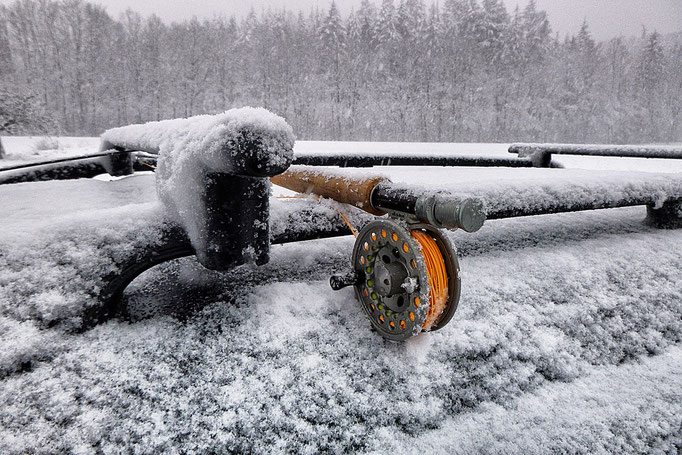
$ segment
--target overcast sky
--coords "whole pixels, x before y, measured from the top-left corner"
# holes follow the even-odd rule
[[[620,35],[640,35],[643,25],[648,31],[657,30],[663,33],[682,31],[682,0],[536,0],[539,8],[547,11],[554,31],[558,31],[562,36],[568,33],[573,34],[577,32],[583,20],[587,19],[594,36],[598,39],[606,39]],[[270,7],[277,9],[284,7],[290,10],[303,9],[307,11],[314,7],[327,10],[332,0],[135,0],[89,0],[105,6],[110,13],[116,16],[129,7],[145,15],[154,13],[167,21],[182,21],[195,15],[200,18],[210,18],[214,16],[244,15],[252,8],[259,12]],[[359,5],[362,0],[336,0],[342,13],[346,14]],[[522,9],[529,0],[504,0],[510,11],[518,4]],[[0,3],[9,4],[14,0],[0,0]],[[374,0],[374,4],[380,4],[382,0]]]

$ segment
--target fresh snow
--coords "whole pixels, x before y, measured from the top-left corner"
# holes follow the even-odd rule
[[[477,233],[446,232],[458,248],[463,276],[462,300],[452,322],[441,331],[426,333],[401,344],[387,342],[374,333],[349,288],[334,293],[327,283],[329,275],[348,267],[353,236],[272,247],[271,263],[261,267],[244,266],[224,274],[205,270],[192,258],[170,261],[147,272],[133,282],[126,294],[127,315],[81,333],[81,312],[93,304],[103,275],[116,269],[115,261],[133,253],[134,245],[156,241],[165,219],[150,175],[140,175],[113,181],[86,180],[41,182],[0,186],[0,414],[0,453],[439,453],[632,453],[639,452],[678,453],[682,444],[682,253],[682,230],[656,230],[644,225],[645,208],[639,207],[489,221]],[[386,174],[400,184],[419,186],[437,182],[455,189],[502,179],[520,191],[528,178],[550,179],[562,170],[437,168],[432,175],[399,168],[375,168],[362,172]],[[281,232],[292,224],[304,228],[310,219],[298,218],[303,207],[325,218],[342,209],[354,224],[364,221],[355,209],[310,200],[274,198],[287,192],[274,187],[272,232]],[[642,160],[629,170],[662,172],[661,160]],[[600,169],[600,159],[584,158],[577,167]],[[315,144],[298,142],[295,150],[314,150]],[[318,143],[319,149],[334,150],[338,143]],[[477,144],[466,146],[473,151],[495,147]],[[416,147],[412,144],[392,144],[395,149]],[[665,172],[680,164],[667,161]]]
[[[5,148],[7,155],[4,159],[0,159],[0,169],[8,167],[37,162],[85,155],[95,153],[99,145],[99,138],[83,137],[10,137],[4,136],[0,138]]]
[[[419,451],[427,453],[522,453],[526,454],[555,452],[610,453],[670,453],[682,445],[682,349],[675,347],[664,353],[620,366],[611,365],[593,368],[590,373],[570,383],[554,382],[539,388],[533,393],[524,393],[517,399],[505,404],[487,403],[470,412],[464,412],[445,422],[440,429],[409,437],[384,429],[374,445],[376,453],[413,454]],[[670,432],[678,434],[670,438]]]
[[[210,172],[243,174],[245,165],[250,158],[271,167],[286,167],[293,159],[294,132],[283,118],[261,108],[246,107],[230,110],[218,115],[206,115],[127,126],[108,130],[102,136],[101,150],[107,150],[115,146],[131,150],[152,151],[159,154],[156,172],[156,186],[159,197],[175,218],[185,229],[193,245],[198,252],[207,249],[206,212],[202,198],[202,191]],[[250,141],[257,141],[258,147],[245,148]]]

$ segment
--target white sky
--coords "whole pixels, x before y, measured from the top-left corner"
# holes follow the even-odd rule
[[[640,35],[643,25],[649,32],[655,29],[662,33],[682,31],[682,0],[536,0],[539,8],[547,11],[554,31],[563,35],[577,33],[583,20],[587,19],[593,34],[597,39],[606,39],[620,35]],[[332,0],[135,0],[90,0],[105,6],[109,12],[115,16],[129,8],[135,10],[144,15],[155,13],[166,21],[180,21],[191,18],[195,14],[199,19],[217,16],[244,15],[253,7],[257,12],[270,7],[277,9],[284,7],[290,10],[303,10],[307,11],[316,6],[323,10],[327,10]],[[360,4],[361,0],[336,0],[341,12],[346,13]],[[521,8],[527,4],[528,0],[504,0],[510,11],[518,4]],[[3,5],[11,3],[15,0],[0,0]],[[375,4],[380,4],[382,0],[373,0]],[[431,4],[430,0],[424,3]]]

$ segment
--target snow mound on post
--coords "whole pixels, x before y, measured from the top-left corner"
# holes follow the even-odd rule
[[[244,107],[230,110],[218,115],[206,115],[126,126],[108,130],[102,136],[102,150],[117,147],[133,150],[143,150],[159,154],[156,173],[156,186],[159,197],[187,232],[193,245],[197,250],[205,247],[203,206],[201,198],[207,173],[222,173],[252,176],[268,176],[269,169],[285,167],[292,161],[295,137],[292,129],[283,118],[263,108]],[[254,167],[252,162],[261,163]]]

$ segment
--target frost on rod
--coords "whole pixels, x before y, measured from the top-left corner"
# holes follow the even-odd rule
[[[211,249],[220,249],[219,243],[210,232],[211,216],[215,215],[215,207],[207,207],[206,185],[214,181],[217,174],[250,178],[267,177],[281,172],[287,168],[293,159],[294,134],[292,129],[283,118],[263,108],[244,107],[239,109],[232,109],[217,115],[206,115],[127,126],[108,130],[102,136],[102,149],[121,148],[129,150],[142,150],[159,154],[156,175],[157,193],[170,212],[185,229],[201,259],[201,253]],[[236,223],[241,213],[229,213]],[[259,223],[249,223],[252,228],[258,228]],[[259,228],[267,230],[267,223]],[[247,192],[241,197],[248,198]]]

